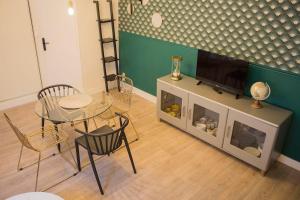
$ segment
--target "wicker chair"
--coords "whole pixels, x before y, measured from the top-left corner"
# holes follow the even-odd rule
[[[94,174],[101,194],[104,194],[100,181],[93,157],[93,155],[109,155],[121,147],[123,141],[126,148],[131,162],[134,173],[136,173],[136,170],[132,156],[125,132],[125,129],[128,124],[128,118],[120,114],[116,113],[119,119],[119,128],[114,127],[116,130],[106,125],[103,126],[89,133],[84,132],[76,129],[78,132],[84,134],[76,139],[75,142],[78,170],[81,171],[80,157],[79,150],[79,146],[81,146],[87,150]]]
[[[61,131],[57,131],[51,126],[46,127],[45,126],[43,130],[38,130],[31,133],[24,134],[15,126],[7,115],[8,114],[4,113],[4,116],[6,120],[21,143],[21,148],[18,161],[17,168],[18,171],[23,170],[23,169],[31,166],[37,163],[37,169],[35,185],[35,191],[37,191],[38,184],[38,180],[40,165],[40,161],[46,159],[56,154],[52,154],[51,156],[41,159],[41,154],[44,151],[50,148],[54,147],[58,144],[65,142],[68,146],[68,151],[70,152],[75,163],[75,159],[70,149],[70,147],[67,141],[68,137],[68,136],[65,132]],[[38,162],[36,162],[32,164],[25,167],[21,167],[21,161],[23,150],[24,147],[38,153]],[[41,137],[41,133],[43,133],[45,137]]]
[[[131,125],[136,135],[136,140],[140,139],[139,138],[139,135],[130,117],[129,113],[128,113],[131,107],[133,90],[133,81],[129,78],[123,75],[116,75],[111,81],[110,79],[109,89],[109,93],[112,97],[113,101],[111,108],[100,116],[102,119],[107,120],[111,120],[115,118],[114,112],[115,113],[119,113],[126,116],[128,118]],[[115,120],[114,123],[116,124]]]

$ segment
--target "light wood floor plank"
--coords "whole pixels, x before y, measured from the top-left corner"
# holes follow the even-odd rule
[[[138,173],[134,175],[125,149],[120,150],[109,157],[104,157],[97,160],[96,164],[104,190],[105,195],[101,197],[92,170],[90,166],[85,167],[82,172],[66,181],[48,190],[48,192],[56,193],[67,200],[103,199],[110,200],[178,200],[221,199],[225,200],[232,199],[246,199],[250,200],[263,199],[272,199],[276,200],[285,199],[300,200],[300,173],[278,162],[273,166],[266,176],[261,176],[260,171],[237,159],[163,122],[159,122],[155,113],[156,109],[155,105],[138,96],[134,96],[132,109],[130,114],[135,125],[141,136],[140,140],[131,144],[131,149]],[[11,130],[0,112],[0,135],[1,139],[0,152],[0,200],[19,193],[33,191],[36,166],[31,167],[19,172],[15,171],[20,148],[20,144],[16,137]],[[59,155],[42,162],[39,186],[44,188],[72,174],[75,169]],[[34,114],[34,103],[21,106],[5,111],[23,132],[30,131],[40,127],[40,119]],[[23,157],[23,163],[28,164],[38,159],[36,153],[26,150]],[[127,133],[129,138],[133,140],[134,136],[132,128],[128,126]],[[87,153],[81,149],[82,161],[87,164]],[[76,137],[72,129],[67,126],[65,128],[72,136]],[[64,157],[71,161],[71,156],[65,152]],[[57,151],[54,147],[45,156]]]

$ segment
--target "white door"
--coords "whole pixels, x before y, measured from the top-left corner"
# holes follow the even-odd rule
[[[222,147],[225,129],[226,121],[228,110],[227,108],[214,102],[208,100],[196,95],[190,94],[189,97],[189,101],[187,121],[187,131],[193,135],[219,148]]]
[[[236,111],[230,110],[228,115],[227,126],[227,131],[225,135],[224,142],[223,146],[224,150],[237,157],[251,164],[264,171],[267,169],[269,162],[270,156],[272,152],[272,148],[277,137],[277,128],[267,124],[263,122],[240,112]]]
[[[38,53],[42,82],[44,87],[55,84],[66,83],[64,84],[69,84],[82,90],[82,76],[80,59],[80,55],[76,15],[76,9],[74,15],[68,15],[68,0],[29,0],[34,30],[35,37]],[[74,2],[73,0],[73,5],[75,6]]]
[[[159,82],[157,82],[157,110],[159,118],[160,118],[183,130],[186,130],[186,114],[188,102],[188,96],[187,92],[184,91],[172,86]]]
[[[27,0],[0,0],[0,109],[4,109],[22,103],[23,101],[31,101],[36,98],[36,94],[41,88],[41,84],[34,43],[32,32],[30,17]]]

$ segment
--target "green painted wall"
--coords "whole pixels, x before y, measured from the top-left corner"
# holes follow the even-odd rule
[[[197,56],[197,49],[159,40],[124,32],[120,32],[120,67],[122,72],[125,72],[128,76],[132,78],[136,87],[156,96],[156,79],[171,72],[171,56],[176,55],[181,55],[184,59],[182,69],[183,73],[190,76],[195,76]],[[268,102],[288,109],[294,112],[292,124],[288,135],[286,139],[285,145],[282,153],[296,160],[300,161],[300,80],[300,76],[298,75],[267,67],[252,64],[250,67],[246,92],[254,81],[264,81],[268,82],[272,90],[272,94],[268,100]],[[245,93],[249,96],[249,91]]]

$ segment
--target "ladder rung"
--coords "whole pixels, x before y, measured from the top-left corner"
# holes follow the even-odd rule
[[[106,78],[107,81],[114,81],[116,76],[116,74],[109,74],[111,75],[107,75]]]
[[[115,19],[107,18],[105,19],[100,19],[100,23],[107,23],[115,21]],[[97,21],[99,21],[98,19]]]
[[[108,43],[113,42],[118,40],[114,40],[113,38],[103,38],[102,41],[104,43]]]
[[[104,60],[105,63],[113,62],[118,60],[119,59],[112,56],[108,56],[110,57],[105,57]]]

